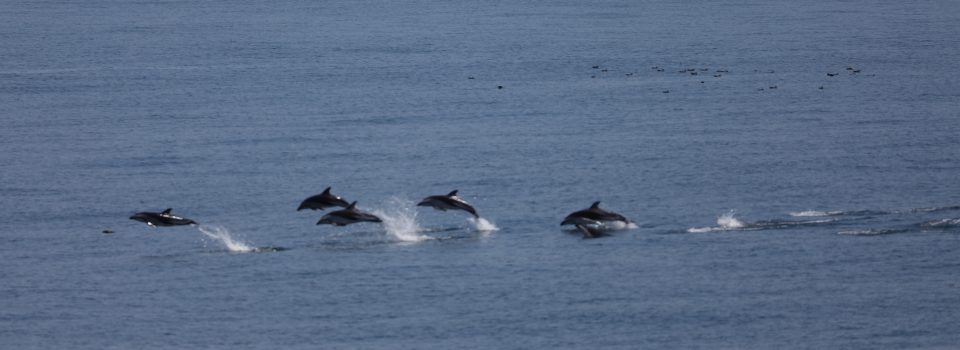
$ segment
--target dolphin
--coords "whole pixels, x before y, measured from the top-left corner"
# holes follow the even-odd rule
[[[333,207],[337,206],[346,208],[349,204],[347,201],[340,197],[330,193],[331,187],[327,187],[322,193],[309,197],[302,201],[297,210],[298,211],[305,209],[319,210],[323,210],[329,207]]]
[[[427,197],[417,204],[417,206],[429,206],[441,211],[452,210],[462,210],[471,214],[476,218],[480,218],[475,209],[475,208],[457,196],[458,190],[454,190],[446,195],[436,195]]]
[[[605,236],[609,235],[597,227],[588,225],[577,224],[576,227],[583,232],[583,238],[596,238]]]
[[[344,226],[355,223],[362,222],[383,222],[380,218],[376,216],[360,210],[356,208],[356,201],[351,203],[344,209],[334,211],[322,216],[316,224],[319,225],[324,224],[328,224],[336,226]]]
[[[605,221],[620,221],[628,224],[631,221],[620,214],[599,208],[600,201],[597,201],[592,204],[590,208],[574,212],[568,215],[561,224],[561,226],[570,224],[579,225],[590,225],[599,226]]]
[[[171,214],[172,208],[168,208],[160,213],[150,212],[139,212],[130,217],[131,220],[143,222],[152,227],[163,226],[197,225],[198,223],[193,220],[177,216]]]

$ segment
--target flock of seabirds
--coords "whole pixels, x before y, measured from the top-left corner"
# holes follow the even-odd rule
[[[308,197],[301,202],[296,211],[307,209],[316,210],[339,207],[344,208],[324,214],[316,224],[327,224],[335,226],[344,226],[356,223],[365,222],[380,223],[383,219],[356,207],[357,201],[349,202],[341,197],[331,193],[331,188],[327,187],[322,193]],[[573,212],[565,217],[560,226],[573,225],[582,232],[585,238],[593,238],[608,235],[605,231],[607,222],[618,222],[629,225],[631,221],[622,215],[599,207],[600,202],[596,201],[589,208]],[[429,196],[420,201],[417,206],[431,207],[441,211],[454,210],[460,210],[471,214],[476,220],[480,218],[475,208],[457,195],[458,190],[454,190],[445,195],[437,195]],[[199,225],[196,221],[171,214],[173,209],[169,208],[161,212],[140,212],[133,215],[129,219],[145,223],[151,227],[166,226]]]

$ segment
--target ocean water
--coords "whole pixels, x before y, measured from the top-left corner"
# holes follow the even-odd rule
[[[958,278],[960,241],[960,3],[951,1],[530,1],[526,2],[418,1],[11,1],[0,5],[0,349],[154,349],[161,348],[406,349],[863,348],[955,348],[960,342]],[[328,187],[386,222],[338,227],[314,225],[323,212],[294,211],[301,200]],[[558,225],[565,215],[597,201],[637,223],[597,240]],[[478,209],[483,221],[471,221],[466,213],[415,207],[418,199],[455,190]],[[127,218],[135,212],[167,209],[200,222],[199,226],[152,228]]]

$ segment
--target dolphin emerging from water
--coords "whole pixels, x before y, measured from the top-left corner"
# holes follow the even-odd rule
[[[475,208],[457,196],[458,190],[454,190],[446,195],[442,195],[430,196],[422,200],[417,206],[429,206],[441,211],[452,210],[462,210],[471,214],[476,218],[480,218],[475,209]]]
[[[588,225],[601,226],[606,221],[620,221],[626,223],[630,223],[630,220],[620,214],[599,208],[600,201],[597,201],[592,204],[590,208],[574,212],[568,215],[561,224],[561,226],[570,224],[579,225]]]
[[[349,206],[349,202],[340,197],[330,193],[331,187],[328,187],[320,194],[309,197],[302,201],[297,210],[298,211],[305,209],[319,210],[323,210],[330,207],[335,207],[337,206],[345,208]]]
[[[138,212],[129,218],[133,220],[143,222],[152,227],[163,226],[195,225],[198,223],[193,220],[177,216],[171,214],[172,208],[168,208],[160,213],[150,212]]]
[[[327,224],[338,226],[344,226],[355,223],[362,222],[383,222],[380,218],[372,214],[360,210],[356,208],[356,201],[351,203],[344,209],[334,211],[322,216],[316,225]]]

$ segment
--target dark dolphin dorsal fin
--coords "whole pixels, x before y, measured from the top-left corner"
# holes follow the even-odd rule
[[[322,193],[323,194],[329,194],[331,189],[332,188],[328,186]]]
[[[347,208],[344,208],[347,210],[354,209],[356,205],[357,201],[352,202]]]
[[[599,208],[599,204],[602,202],[599,201],[597,201],[593,203],[590,208],[593,209]]]
[[[448,197],[452,197],[457,195],[458,190],[454,190],[450,192],[447,196]]]
[[[161,212],[162,215],[169,215],[171,213],[172,209],[173,208],[168,208]]]

